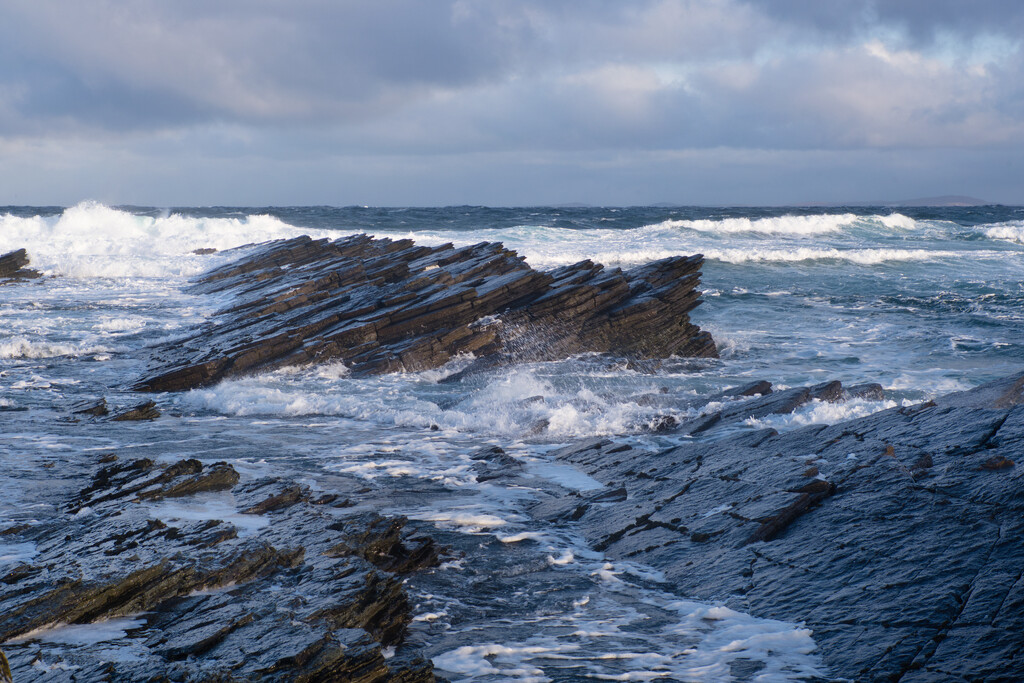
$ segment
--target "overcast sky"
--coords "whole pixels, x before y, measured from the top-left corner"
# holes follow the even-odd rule
[[[580,202],[609,205],[675,202],[694,204],[777,204],[892,199],[963,193],[1002,203],[1024,203],[1024,2],[1010,0],[130,0],[0,0],[0,204],[72,204],[84,199],[160,206],[226,204],[514,205]]]

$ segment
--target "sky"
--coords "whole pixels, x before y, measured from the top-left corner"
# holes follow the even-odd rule
[[[597,204],[773,205],[902,199],[953,194],[1024,205],[1024,3],[1013,0],[105,0],[0,0],[0,204],[69,205],[85,200],[153,206],[377,205],[381,206]]]

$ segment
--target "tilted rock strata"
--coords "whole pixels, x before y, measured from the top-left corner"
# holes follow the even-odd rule
[[[343,361],[356,376],[398,371],[416,371],[438,367],[461,353],[507,360],[551,360],[582,352],[612,352],[644,358],[679,356],[717,357],[713,338],[691,323],[687,314],[700,303],[699,281],[702,256],[672,257],[624,272],[587,261],[545,272],[531,269],[520,256],[497,243],[482,243],[465,248],[416,246],[411,240],[393,241],[358,235],[333,241],[302,237],[260,245],[255,253],[204,275],[190,290],[196,293],[231,292],[236,302],[188,338],[156,349],[157,364],[135,389],[149,391],[181,391],[262,369],[333,360]]]
[[[25,249],[20,249],[0,255],[0,279],[19,279],[36,278],[40,276],[40,272],[25,267],[31,262]]]
[[[182,681],[239,680],[356,681],[366,683],[400,680],[412,683],[434,681],[432,665],[399,648],[393,657],[382,648],[400,646],[412,617],[402,581],[392,570],[408,573],[436,565],[438,550],[430,540],[402,538],[403,520],[349,518],[341,521],[330,513],[331,496],[314,500],[307,487],[274,479],[239,482],[239,476],[226,462],[206,465],[192,459],[162,467],[144,459],[104,466],[55,521],[3,531],[4,539],[35,543],[36,557],[0,575],[0,640],[10,658],[15,680],[178,680]],[[88,624],[120,617],[136,617],[141,625],[128,631],[133,656],[109,661],[102,648],[45,649],[32,640],[32,631],[62,624]],[[169,524],[161,521],[151,505],[197,494],[227,496],[247,514],[273,515],[273,521],[252,535],[218,519]]]
[[[1024,374],[910,408],[896,408],[833,426],[815,425],[780,434],[767,429],[651,453],[598,438],[562,450],[556,455],[606,484],[608,488],[572,500],[540,502],[535,512],[547,517],[577,520],[590,543],[612,557],[627,558],[657,567],[682,596],[721,601],[754,615],[807,623],[832,674],[855,680],[1024,680],[1024,472],[1019,462],[1024,449]],[[754,397],[747,412],[763,409],[766,402]],[[743,414],[737,405],[727,411]]]

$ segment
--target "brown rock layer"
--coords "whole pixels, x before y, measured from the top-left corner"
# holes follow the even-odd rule
[[[232,292],[237,302],[187,338],[156,349],[157,363],[135,389],[147,391],[182,391],[258,370],[340,359],[358,376],[397,371],[417,371],[440,366],[459,354],[469,353],[503,362],[519,360],[552,360],[583,352],[611,352],[649,359],[671,356],[717,357],[712,337],[691,323],[687,314],[699,304],[700,255],[672,257],[624,272],[587,261],[545,272],[532,269],[522,257],[494,242],[459,248],[418,246],[409,240],[372,239],[364,234],[332,241],[304,237],[268,243],[251,255],[206,274],[191,288],[195,293]]]
[[[20,249],[0,255],[0,279],[13,278],[35,278],[40,276],[39,272],[32,269],[24,268],[29,264],[30,260],[25,249]]]

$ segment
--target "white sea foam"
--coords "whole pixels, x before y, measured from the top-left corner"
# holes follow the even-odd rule
[[[143,627],[147,622],[141,618],[125,617],[99,621],[87,624],[56,625],[36,630],[12,640],[16,643],[28,641],[37,641],[68,645],[93,645],[99,643],[117,640],[126,637],[126,631]]]
[[[99,353],[109,353],[111,348],[103,346],[96,346],[67,344],[30,340],[21,336],[0,341],[0,359],[34,359],[51,358],[63,356],[78,356]]]
[[[32,267],[53,274],[79,278],[96,277],[140,277],[191,276],[204,271],[224,258],[192,254],[195,249],[210,248],[221,250],[246,244],[306,234],[316,237],[331,235],[324,231],[301,229],[266,215],[254,215],[238,218],[201,218],[178,214],[168,214],[156,217],[138,215],[94,202],[84,202],[66,209],[60,216],[23,218],[8,214],[0,216],[0,253],[21,248],[27,248]]]
[[[480,511],[476,508],[461,509],[455,508],[450,510],[432,510],[420,512],[414,512],[407,515],[411,519],[434,522],[447,527],[452,527],[468,533],[478,533],[507,525],[511,519],[519,517],[516,515],[506,518]]]
[[[772,235],[792,235],[803,236],[837,232],[856,223],[860,219],[856,214],[787,215],[752,219],[744,217],[713,219],[685,220],[668,220],[650,227],[657,228],[682,228],[718,234],[753,233]],[[887,216],[880,219],[884,222],[892,217]],[[913,220],[902,217],[908,221]]]
[[[834,424],[862,417],[898,406],[894,400],[877,401],[858,398],[836,403],[814,400],[790,414],[773,415],[760,419],[748,419],[744,424],[757,428],[773,428],[780,431],[813,424]]]
[[[94,325],[94,329],[101,332],[114,333],[133,333],[144,329],[149,321],[145,318],[140,316],[133,315],[131,316],[110,317]]]
[[[619,595],[630,595],[637,589],[616,579],[614,584],[573,603],[573,609],[536,618],[532,637],[460,646],[433,657],[433,664],[442,671],[463,676],[455,680],[491,679],[520,682],[561,680],[568,673],[580,678],[615,681],[644,681],[667,680],[708,681],[731,680],[731,663],[738,660],[758,661],[764,666],[753,680],[770,682],[824,677],[811,631],[798,624],[756,618],[721,605],[670,599],[655,591],[645,591],[641,600],[648,608],[674,617],[675,621],[659,630],[634,628],[636,624],[649,620],[649,615],[616,602]]]
[[[678,418],[688,414],[686,410],[661,409],[637,403],[633,393],[596,392],[587,386],[557,387],[530,366],[518,367],[494,378],[453,405],[428,401],[421,397],[422,385],[444,371],[394,376],[371,380],[349,380],[343,366],[337,365],[325,370],[313,368],[299,371],[278,371],[255,377],[226,381],[206,389],[194,390],[178,398],[183,407],[235,416],[278,416],[287,418],[314,415],[345,417],[386,426],[439,429],[468,433],[554,438],[624,434],[646,432],[654,421],[666,415]],[[588,488],[588,483],[576,478],[574,486]],[[653,387],[638,385],[640,392],[653,391]]]
[[[1024,245],[1024,221],[1012,221],[1007,223],[996,224],[986,228],[984,231],[985,236],[994,240],[1002,240]]]
[[[0,544],[0,567],[7,565],[14,565],[26,562],[30,562],[36,556],[36,547],[35,543],[29,542],[6,544]]]
[[[269,522],[264,516],[239,512],[231,494],[223,493],[200,493],[185,500],[165,501],[148,506],[149,515],[162,521],[174,524],[213,520],[220,520],[236,526],[240,537],[252,535],[259,529],[265,527]]]
[[[706,258],[736,264],[754,262],[767,262],[786,263],[824,261],[844,261],[861,265],[876,265],[888,262],[903,262],[926,261],[961,258],[963,253],[947,250],[874,248],[860,249],[849,249],[803,247],[788,249],[752,247],[748,248],[707,249],[703,252]],[[997,254],[988,252],[976,252],[975,257],[989,257]]]
[[[864,247],[862,241],[852,239],[843,232],[850,227],[864,227],[885,233],[920,230],[920,223],[902,214],[862,217],[851,214],[787,216],[760,219],[734,218],[715,220],[671,220],[631,229],[568,229],[543,226],[523,226],[501,229],[486,229],[469,233],[428,231],[408,232],[378,231],[376,237],[409,238],[430,246],[452,241],[457,246],[467,246],[485,239],[499,241],[523,255],[532,266],[543,269],[575,263],[587,259],[609,266],[629,267],[677,255],[701,253],[707,258],[728,263],[780,263],[841,261],[860,265],[962,258],[963,252],[947,249]],[[973,251],[972,258],[999,258],[1001,253]],[[832,243],[823,243],[824,238],[832,238]]]

